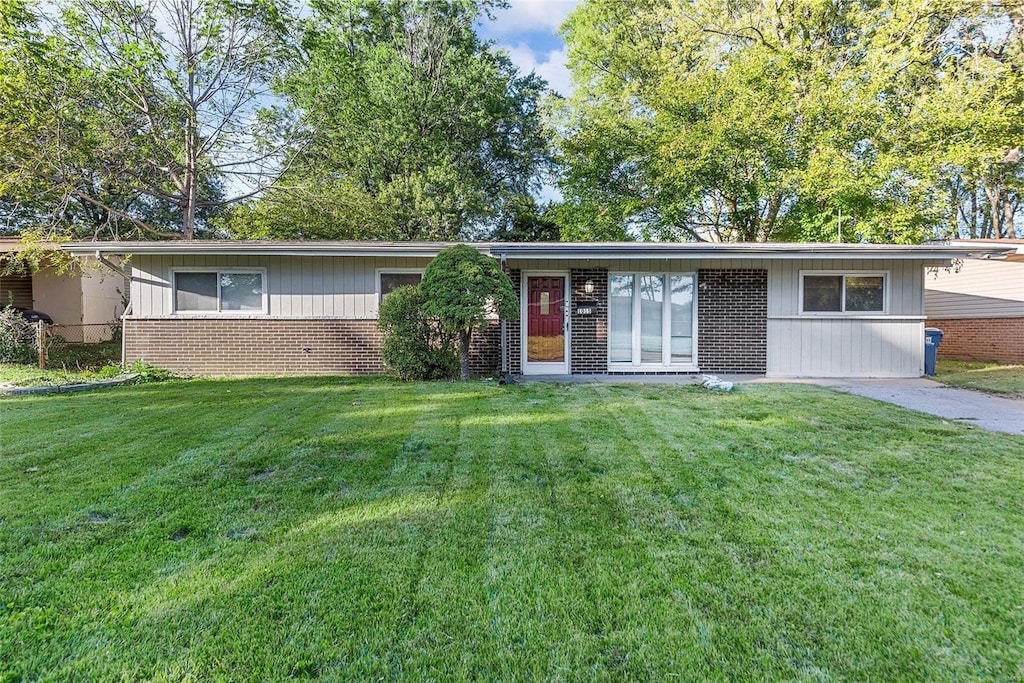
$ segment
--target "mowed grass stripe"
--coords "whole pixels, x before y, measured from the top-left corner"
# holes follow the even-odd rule
[[[729,395],[689,387],[589,385],[398,384],[384,380],[300,379],[178,382],[66,397],[0,400],[0,604],[0,677],[196,679],[446,679],[853,678],[1024,678],[1024,474],[1020,438],[983,432],[815,387],[744,387]],[[57,425],[64,451],[38,439],[49,424]]]
[[[918,518],[934,520],[935,505],[932,494],[948,483],[941,461],[936,471],[919,471],[914,460],[928,450],[911,447],[922,427],[936,421],[904,411],[889,418],[891,407],[872,402],[849,405],[834,393],[812,388],[795,389],[814,401],[796,403],[780,414],[765,399],[776,399],[778,392],[745,386],[740,394],[713,400],[720,412],[713,419],[688,420],[689,410],[663,406],[664,402],[638,402],[649,423],[635,427],[638,444],[644,432],[658,431],[690,453],[690,457],[654,460],[684,475],[669,477],[671,491],[695,490],[696,512],[686,521],[698,524],[691,536],[700,545],[705,560],[686,569],[687,576],[704,576],[711,599],[700,610],[718,615],[714,623],[732,625],[728,633],[717,634],[717,643],[732,641],[735,650],[720,662],[718,671],[728,671],[736,661],[759,662],[762,670],[803,677],[839,668],[866,675],[875,670],[897,678],[930,671],[939,678],[948,670],[947,643],[941,641],[932,652],[921,652],[920,644],[932,638],[936,623],[920,614],[919,606],[930,602],[936,570],[918,555],[919,545],[930,533],[906,539]],[[829,438],[804,427],[824,414],[833,416]],[[992,507],[997,519],[1004,518],[1005,499],[999,498]],[[1020,545],[1007,536],[1003,545],[1019,558]],[[1005,459],[1001,464],[1019,477],[1019,461]],[[774,594],[785,584],[792,599],[780,602]],[[969,442],[975,438],[968,429],[949,429]],[[957,575],[971,574],[974,564],[965,559]],[[880,433],[859,428],[865,424],[886,425]],[[692,511],[691,500],[665,499]],[[991,581],[977,588],[991,596]],[[704,400],[707,394],[681,389]],[[974,675],[970,662],[957,662]],[[726,455],[714,452],[729,443]],[[849,623],[863,624],[865,628],[849,629]],[[1013,639],[1020,627],[1005,635]]]

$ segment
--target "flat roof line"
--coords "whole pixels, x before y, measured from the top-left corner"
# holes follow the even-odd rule
[[[628,257],[634,259],[698,258],[804,258],[811,257],[884,259],[889,258],[965,258],[973,255],[992,256],[1014,250],[1011,246],[991,244],[950,244],[894,245],[832,243],[659,243],[628,242],[600,243],[520,243],[481,242],[468,244],[485,253],[519,259],[600,259]],[[165,255],[195,253],[214,254],[304,256],[401,256],[430,258],[454,242],[359,242],[287,241],[194,241],[80,242],[63,244],[59,248],[76,255],[89,255],[97,253]]]

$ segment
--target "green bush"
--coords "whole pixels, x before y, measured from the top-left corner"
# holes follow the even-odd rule
[[[456,337],[459,346],[460,378],[466,382],[470,376],[470,347],[473,334],[487,328],[490,313],[497,313],[500,318],[514,320],[518,318],[519,301],[509,278],[502,270],[497,260],[468,245],[460,244],[443,249],[428,265],[419,286],[424,295],[424,311],[437,319],[441,328]]]
[[[459,360],[455,348],[455,335],[443,331],[436,321],[425,314],[423,309],[426,298],[417,286],[406,286],[392,291],[381,302],[378,324],[384,335],[382,354],[385,366],[389,373],[405,381],[422,380],[452,379],[459,374]]]
[[[35,341],[37,333],[36,325],[26,320],[11,307],[5,307],[0,310],[0,362],[19,363],[31,363],[36,359],[37,353]]]

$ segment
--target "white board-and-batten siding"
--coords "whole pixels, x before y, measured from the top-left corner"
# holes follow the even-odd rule
[[[767,321],[767,375],[782,377],[917,377],[923,372],[924,265],[917,260],[741,259],[632,260],[518,260],[509,267],[524,271],[567,272],[573,268],[603,268],[611,272],[695,272],[702,269],[765,269],[768,274]],[[426,268],[429,258],[396,257],[356,257],[157,255],[140,255],[132,258],[132,318],[159,318],[172,316],[171,278],[175,269],[265,268],[269,316],[283,318],[377,319],[378,310],[378,271]],[[883,272],[887,274],[887,309],[884,315],[857,316],[837,315],[803,315],[800,311],[800,271]]]

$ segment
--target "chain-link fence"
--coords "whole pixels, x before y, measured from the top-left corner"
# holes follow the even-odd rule
[[[92,369],[113,363],[119,363],[121,359],[121,322],[71,325],[67,324],[59,324],[47,325],[39,321],[37,325],[36,343],[39,359],[40,367],[65,368],[71,370],[79,370]]]

